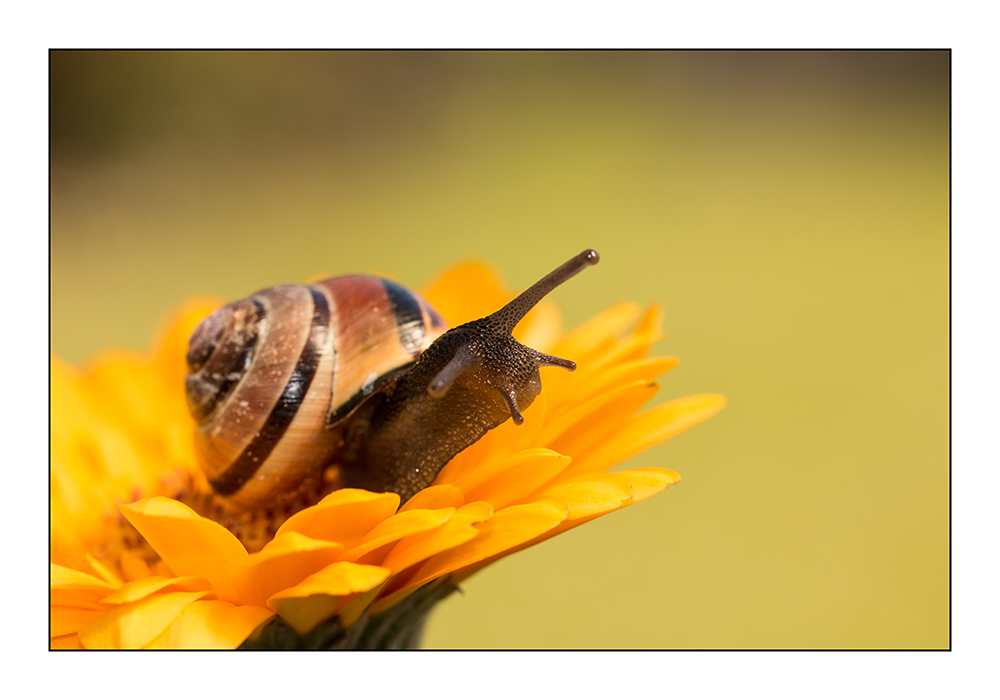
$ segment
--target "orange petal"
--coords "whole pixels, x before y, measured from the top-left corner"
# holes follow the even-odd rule
[[[50,512],[52,561],[77,567],[83,564],[83,552],[100,545],[104,537],[102,515],[111,514],[112,504],[128,499],[134,487],[147,488],[155,487],[155,480],[134,438],[119,425],[102,420],[99,416],[108,411],[100,399],[86,390],[81,375],[56,357],[52,357],[50,378],[51,476]]]
[[[174,592],[154,595],[132,604],[121,606],[110,611],[84,628],[79,633],[81,643],[88,649],[128,649],[139,648],[148,643],[183,613],[184,609],[208,593],[207,592]]]
[[[50,588],[55,589],[70,589],[99,592],[103,596],[115,590],[113,586],[91,575],[65,567],[50,563]]]
[[[370,610],[370,606],[376,599],[385,585],[387,579],[366,591],[351,594],[343,597],[339,606],[337,614],[346,629],[351,627],[366,610]]]
[[[398,513],[379,524],[366,535],[358,545],[343,555],[341,560],[354,562],[364,555],[388,544],[409,536],[435,529],[444,524],[455,513],[455,508],[445,508],[433,510],[422,509],[410,510]]]
[[[555,477],[570,465],[570,458],[548,450],[530,450],[533,454],[524,459],[504,460],[510,466],[466,491],[460,482],[455,485],[465,492],[465,497],[470,501],[487,501],[496,509],[500,509],[526,496]]]
[[[164,401],[165,388],[161,377],[153,371],[150,363],[144,358],[131,351],[112,351],[104,353],[91,363],[82,379],[84,388],[94,396],[100,397],[103,411],[117,423],[128,429],[133,435],[147,435],[155,433],[157,424],[162,418],[160,408]]]
[[[484,502],[474,502],[461,507],[441,528],[431,532],[407,537],[402,539],[383,560],[382,566],[390,568],[395,574],[435,555],[464,543],[476,537],[480,532],[472,525],[488,520],[493,514],[493,506]]]
[[[636,359],[621,363],[607,366],[593,372],[582,374],[559,398],[560,410],[577,405],[613,388],[639,381],[651,381],[665,372],[675,368],[679,363],[679,359],[672,357],[654,357],[652,358]]]
[[[705,420],[725,407],[726,401],[722,396],[705,394],[676,399],[633,417],[620,431],[588,454],[577,456],[573,464],[564,472],[565,476],[603,470],[640,452],[672,437]]]
[[[53,609],[59,607],[89,610],[104,610],[105,608],[99,604],[102,599],[115,590],[113,586],[88,574],[56,565],[50,565],[50,605]]]
[[[518,341],[529,347],[542,352],[548,352],[555,344],[561,335],[562,321],[562,316],[558,306],[552,302],[543,300],[536,305],[516,327],[513,334]]]
[[[459,508],[464,502],[464,498],[460,490],[449,484],[438,484],[426,488],[420,491],[412,497],[400,508],[400,512],[418,509],[438,509],[450,507]]]
[[[627,505],[636,503],[664,490],[669,486],[675,484],[681,480],[680,475],[673,470],[655,467],[647,467],[620,471],[613,474],[628,480],[632,488],[633,497]]]
[[[278,535],[259,552],[233,562],[226,568],[226,574],[239,595],[238,602],[263,608],[268,598],[275,593],[296,584],[334,561],[345,550],[342,544],[311,538],[296,532],[287,532]]]
[[[271,596],[270,600],[283,599],[321,594],[326,595],[342,595],[369,590],[383,581],[390,574],[387,568],[378,566],[362,565],[351,562],[334,562],[308,577],[296,585],[283,590]]]
[[[571,508],[567,520],[532,540],[521,545],[512,551],[519,551],[561,534],[582,524],[613,511],[633,504],[663,490],[681,479],[673,470],[654,468],[644,468],[613,473],[603,472],[591,473],[572,478],[566,483],[547,488],[539,495],[564,498]],[[469,575],[480,567],[478,566],[463,572],[463,577]]]
[[[455,266],[423,288],[422,296],[436,308],[452,327],[489,315],[507,303],[512,297],[500,284],[498,277],[492,269],[481,263],[475,262],[467,262]]]
[[[583,370],[588,376],[613,366],[632,361],[643,359],[651,347],[662,336],[658,329],[643,333],[633,332],[618,340],[605,352],[589,361],[583,366]]]
[[[635,334],[641,334],[660,331],[663,321],[663,308],[658,304],[651,304],[636,325],[635,330]]]
[[[88,525],[89,521],[100,522],[100,518],[92,518],[93,514],[110,514],[113,504],[127,500],[135,489],[149,490],[155,487],[156,483],[145,457],[133,437],[124,428],[92,418],[77,425],[84,430],[67,430],[65,416],[58,416],[53,402],[52,472],[52,516],[54,548],[62,538],[75,539],[99,536]]]
[[[141,558],[128,550],[123,550],[119,562],[119,566],[126,580],[132,581],[147,577],[152,575],[149,565]]]
[[[117,574],[104,564],[87,552],[84,559],[94,572],[103,580],[113,586],[119,587],[124,583]]]
[[[534,503],[513,506],[497,511],[492,518],[478,526],[479,534],[475,539],[433,557],[422,567],[409,585],[413,587],[502,553],[538,536],[565,520],[569,510],[565,503],[554,500],[545,500]]]
[[[622,503],[618,507],[628,507],[664,490],[669,486],[680,481],[680,476],[672,470],[654,467],[642,468],[611,473],[601,472],[580,476],[584,479],[597,475],[612,476],[627,480],[631,489],[631,498]],[[603,511],[599,509],[586,510],[578,507],[575,518],[567,521],[554,528],[539,538],[537,542],[529,543],[532,545],[573,528],[611,511]]]
[[[458,509],[451,520],[461,520],[473,523],[478,523],[487,520],[493,516],[495,510],[489,503],[481,501],[467,503]]]
[[[604,424],[608,422],[609,414],[621,415],[624,420],[652,398],[658,389],[658,384],[644,380],[639,380],[612,389],[596,396],[564,413],[547,425],[538,439],[539,443],[563,454],[582,454],[582,450],[570,447],[581,437],[586,437],[591,435]],[[562,448],[555,447],[558,443]]]
[[[94,609],[88,609],[73,607],[65,607],[53,605],[50,608],[50,637],[54,637],[76,633],[98,619],[104,616],[108,611],[102,608]]]
[[[132,603],[158,592],[181,591],[194,592],[211,590],[209,582],[204,578],[193,576],[187,576],[171,578],[153,576],[128,583],[101,601],[105,605],[122,605]]]
[[[547,462],[557,464],[564,468],[567,462],[565,456],[551,450],[543,448],[532,448],[503,459],[493,461],[482,466],[478,469],[461,477],[454,482],[454,486],[464,493],[467,501],[480,500],[467,498],[469,493],[476,490],[498,476],[510,470],[517,470],[525,467],[530,468]]]
[[[92,396],[97,397],[98,414],[102,419],[123,429],[140,452],[148,476],[155,478],[166,469],[181,466],[191,471],[196,467],[191,436],[193,422],[188,413],[183,391],[183,374],[177,376],[167,375],[160,366],[148,359],[132,353],[117,351],[103,354],[91,365],[83,379],[84,386]],[[156,488],[155,480],[149,480],[147,487]],[[184,351],[179,360],[183,364]]]
[[[49,592],[49,603],[52,608],[59,607],[89,610],[107,610],[105,606],[101,605],[101,601],[105,596],[105,592],[52,588]]]
[[[370,565],[381,565],[384,559],[397,543],[397,541],[391,541],[366,553],[352,560],[356,563]]]
[[[589,454],[621,432],[632,419],[643,397],[636,394],[622,396],[606,405],[602,410],[596,412],[565,432],[551,443],[549,447],[574,458],[581,458]]]
[[[50,638],[50,650],[66,650],[71,649],[80,650],[84,649],[83,645],[80,643],[78,633],[69,634]]]
[[[640,307],[633,303],[621,303],[607,309],[601,313],[585,322],[567,334],[558,342],[553,350],[553,354],[571,359],[582,356],[603,340],[610,338],[617,338],[640,315]]]
[[[334,614],[347,595],[371,590],[384,582],[390,573],[388,569],[382,567],[361,565],[350,562],[335,562],[307,578],[299,584],[271,596],[267,601],[268,607],[274,610],[300,634],[305,634],[318,624]]]
[[[152,575],[168,578],[175,578],[175,573],[162,559],[155,562],[150,568]]]
[[[260,625],[274,615],[269,609],[253,606],[235,606],[227,602],[199,600],[189,605],[179,617],[143,647],[147,649],[235,649]]]
[[[339,542],[350,548],[354,546],[374,527],[395,513],[399,505],[399,496],[394,493],[384,493],[378,494],[358,489],[345,488],[335,491],[327,496],[316,505],[294,514],[279,527],[277,534],[293,531],[318,539]]]
[[[632,487],[629,480],[617,473],[596,472],[565,479],[561,477],[538,493],[539,498],[554,498],[563,500],[569,505],[569,512],[565,521],[569,522],[614,511],[633,499]]]
[[[225,573],[226,566],[249,556],[240,541],[221,525],[200,516],[187,506],[171,499],[156,497],[120,507],[121,511],[177,576],[200,576],[207,579],[220,599],[240,602]]]
[[[552,415],[557,416],[602,392],[624,384],[643,379],[651,381],[664,372],[676,366],[679,361],[675,358],[654,357],[650,358],[639,357],[619,362],[606,361],[621,350],[622,341],[607,340],[578,362],[578,370],[553,387],[552,400]]]

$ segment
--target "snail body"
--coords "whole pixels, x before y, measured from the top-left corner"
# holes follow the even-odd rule
[[[238,511],[273,505],[293,496],[331,464],[338,465],[344,485],[399,493],[403,502],[430,483],[453,456],[510,417],[517,423],[542,387],[537,369],[548,364],[573,370],[575,363],[541,353],[518,343],[510,334],[518,321],[549,291],[598,260],[597,252],[588,249],[545,277],[496,313],[450,330],[441,315],[421,297],[390,281],[359,275],[332,278],[312,285],[282,285],[269,288],[216,310],[195,330],[189,342],[186,388],[189,408],[195,422],[195,447],[199,462],[215,492]]]

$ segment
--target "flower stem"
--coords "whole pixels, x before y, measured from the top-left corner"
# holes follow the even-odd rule
[[[415,649],[419,647],[426,619],[436,604],[455,591],[458,587],[441,578],[422,587],[385,612],[373,617],[365,611],[350,628],[345,629],[340,618],[336,617],[321,624],[305,635],[299,635],[287,623],[276,617],[254,638],[244,642],[239,648],[253,650],[344,650]]]

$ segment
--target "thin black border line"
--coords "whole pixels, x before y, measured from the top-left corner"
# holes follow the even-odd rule
[[[949,473],[948,507],[949,619],[947,648],[758,648],[668,648],[636,649],[419,649],[414,651],[433,653],[439,651],[513,651],[556,652],[567,651],[594,652],[623,651],[704,652],[844,652],[852,653],[885,652],[953,652],[954,596],[953,565],[953,425],[953,344],[953,147],[954,97],[953,48],[831,49],[743,49],[737,48],[713,49],[475,49],[267,49],[271,51],[304,52],[309,51],[344,51],[367,52],[404,51],[467,51],[474,52],[497,51],[544,51],[548,52],[593,51],[614,52],[625,51],[688,52],[718,53],[723,52],[840,52],[847,53],[920,51],[925,52],[946,52],[948,56],[948,205],[948,267],[949,271],[948,296],[949,317],[948,322],[949,357],[948,361],[949,393],[948,435]],[[49,48],[47,56],[49,81],[48,88],[48,234],[49,284],[48,295],[49,331],[48,335],[49,371],[47,379],[48,393],[48,511],[51,516],[52,472],[52,297],[51,293],[52,265],[52,54],[58,51],[151,52],[155,51],[174,52],[209,51],[213,52],[258,51],[254,49],[103,49]],[[48,526],[48,552],[50,565],[52,560],[52,528],[50,516]],[[48,621],[52,628],[51,577],[48,583]],[[207,650],[140,650],[115,650],[133,652],[163,651],[168,652],[203,652]],[[48,652],[72,652],[81,650],[52,648],[50,635]],[[225,653],[236,650],[211,650]]]

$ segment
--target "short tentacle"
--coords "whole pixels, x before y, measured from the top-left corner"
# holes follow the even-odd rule
[[[508,405],[513,422],[517,425],[521,425],[524,420],[519,408],[515,389],[512,383],[501,388],[500,390]]]
[[[428,393],[435,398],[440,398],[444,396],[458,377],[468,371],[476,369],[481,363],[481,358],[467,345],[461,345],[452,360],[437,374],[428,387]]]
[[[554,366],[563,368],[573,372],[577,366],[574,361],[561,358],[535,351],[535,356],[539,366]]]

